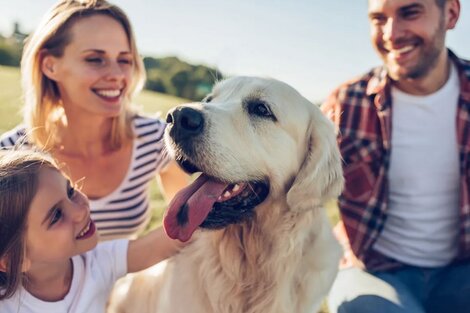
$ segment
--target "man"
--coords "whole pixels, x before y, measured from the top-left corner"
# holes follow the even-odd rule
[[[335,231],[345,250],[340,272],[329,296],[330,312],[470,312],[470,63],[455,56],[445,45],[446,31],[454,28],[459,18],[460,0],[369,0],[369,17],[372,42],[383,63],[382,67],[374,69],[360,78],[338,87],[324,104],[323,109],[338,127],[338,141],[344,161],[345,189],[339,200],[342,222],[336,226]]]

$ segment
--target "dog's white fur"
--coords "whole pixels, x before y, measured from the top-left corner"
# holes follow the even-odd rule
[[[216,231],[201,231],[196,233],[193,242],[168,261],[158,265],[153,274],[148,272],[137,275],[119,308],[119,312],[203,313],[312,313],[318,310],[336,275],[340,253],[340,248],[333,236],[323,206],[324,202],[339,195],[343,184],[340,156],[336,145],[333,127],[316,106],[312,104],[287,84],[275,80],[247,77],[236,77],[220,82],[215,86],[209,103],[190,104],[194,108],[202,111],[207,122],[204,132],[205,144],[200,147],[204,171],[210,171],[210,175],[234,182],[268,178],[270,185],[270,193],[267,199],[257,207],[255,217],[251,220]],[[276,120],[253,115],[246,107],[248,99],[260,99],[267,104],[274,115]]]

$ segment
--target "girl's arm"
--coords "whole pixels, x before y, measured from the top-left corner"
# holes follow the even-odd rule
[[[163,227],[159,227],[153,230],[144,236],[129,242],[127,257],[128,273],[136,272],[147,268],[177,253],[187,243],[183,243],[177,240],[170,239],[165,233]]]

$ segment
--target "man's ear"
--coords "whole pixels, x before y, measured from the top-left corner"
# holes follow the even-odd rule
[[[41,65],[41,69],[44,75],[50,79],[55,81],[56,79],[57,81],[57,58],[53,56],[48,54],[49,55],[45,55],[42,59]]]
[[[451,1],[447,1],[445,5],[446,14],[447,16],[447,29],[454,29],[456,25],[460,15],[460,1],[458,0],[453,0]]]

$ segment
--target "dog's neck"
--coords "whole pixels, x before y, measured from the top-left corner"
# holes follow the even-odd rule
[[[245,299],[244,307],[233,311],[240,312],[263,312],[261,305],[266,305],[270,307],[274,305],[297,307],[299,295],[309,292],[304,284],[305,254],[313,244],[315,237],[315,215],[314,211],[298,213],[291,213],[283,211],[281,206],[272,206],[261,208],[253,219],[240,224],[229,226],[223,230],[206,234],[212,237],[212,250],[215,254],[213,259],[219,266],[225,264],[229,266],[221,268],[225,286],[231,286],[230,293],[238,293],[237,299]],[[273,295],[272,290],[278,290],[280,294]],[[276,285],[287,286],[287,289],[276,287]],[[296,241],[285,240],[285,238],[295,238]],[[306,229],[311,231],[305,232]]]

